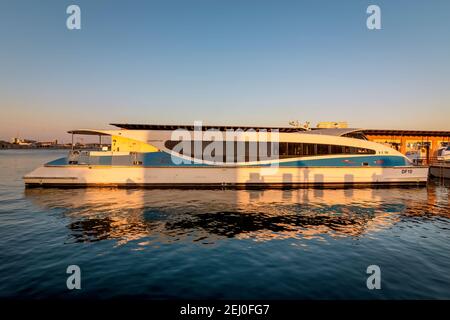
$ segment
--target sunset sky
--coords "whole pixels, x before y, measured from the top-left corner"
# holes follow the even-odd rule
[[[9,140],[15,136],[43,140],[56,138],[69,141],[66,131],[75,128],[108,128],[110,122],[173,124],[192,124],[195,119],[209,124],[286,126],[290,120],[310,121],[313,125],[320,121],[348,121],[351,127],[392,129],[450,130],[450,1],[286,1],[226,0],[72,1],[0,1],[0,140]],[[371,31],[366,28],[366,7],[375,3],[381,7],[382,30]],[[66,25],[66,7],[74,3],[81,7],[82,30],[67,30]]]

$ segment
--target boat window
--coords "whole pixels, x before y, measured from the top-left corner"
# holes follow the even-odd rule
[[[282,159],[287,158],[328,155],[351,154],[376,154],[375,150],[364,148],[338,145],[324,144],[297,143],[289,142],[270,143],[262,144],[254,142],[235,142],[231,146],[225,142],[222,142],[222,146],[217,145],[206,150],[215,161],[224,162],[243,162],[269,160],[273,156],[277,156]],[[179,153],[193,158],[206,160],[204,154],[205,149],[214,141],[179,141],[169,140],[165,142],[165,147],[173,151],[176,145],[178,147],[174,150]],[[195,146],[201,146],[200,150],[199,154],[195,154]],[[270,153],[273,149],[273,155]]]
[[[360,132],[352,132],[350,133],[349,133],[342,135],[343,137],[356,138],[354,139],[368,140],[364,133]]]
[[[319,155],[323,155],[330,154],[330,150],[329,149],[330,145],[322,144],[318,144],[317,147],[317,154]]]

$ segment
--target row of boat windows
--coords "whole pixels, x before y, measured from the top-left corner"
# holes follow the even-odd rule
[[[169,140],[165,142],[165,147],[176,152],[193,158],[211,160],[207,158],[213,157],[215,161],[234,162],[243,162],[268,160],[272,158],[280,158],[282,159],[289,158],[324,155],[338,155],[342,154],[346,155],[357,154],[376,154],[375,150],[341,145],[322,144],[300,143],[285,142],[273,143],[269,142],[265,143],[257,142],[222,142],[222,147],[219,142],[214,142],[214,145],[209,145],[214,141],[181,141]],[[195,148],[200,149],[202,151],[195,150]]]
[[[349,154],[376,154],[375,150],[363,148],[347,146],[326,144],[320,144],[298,143],[292,143],[281,142],[279,145],[279,154],[280,158],[283,157],[313,156],[320,155],[326,155]]]

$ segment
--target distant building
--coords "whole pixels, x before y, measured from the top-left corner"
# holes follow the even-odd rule
[[[30,146],[35,144],[37,142],[34,140],[23,139],[16,137],[12,139],[12,144],[23,146]]]
[[[12,147],[12,144],[8,142],[4,141],[0,141],[0,149],[8,149]]]
[[[50,141],[38,142],[36,143],[36,147],[44,148],[53,147],[58,145],[58,140],[53,140],[55,141]]]

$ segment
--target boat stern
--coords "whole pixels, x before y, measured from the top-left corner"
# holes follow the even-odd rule
[[[77,183],[78,177],[69,175],[71,174],[66,170],[62,170],[63,168],[48,167],[44,166],[39,167],[24,176],[23,179],[26,187],[39,187],[51,185],[73,185]]]

